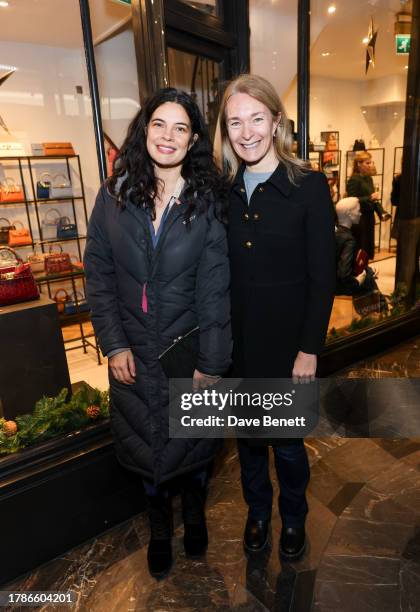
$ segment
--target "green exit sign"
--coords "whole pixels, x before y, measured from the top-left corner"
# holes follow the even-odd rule
[[[395,36],[396,46],[396,53],[401,55],[408,54],[409,54],[410,50],[410,43],[411,39],[410,34],[398,34]]]

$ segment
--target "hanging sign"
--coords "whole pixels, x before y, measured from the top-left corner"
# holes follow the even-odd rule
[[[396,53],[400,55],[409,54],[410,50],[410,45],[411,39],[410,34],[398,34],[395,36],[396,48]]]

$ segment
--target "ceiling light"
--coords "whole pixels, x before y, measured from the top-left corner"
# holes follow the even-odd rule
[[[333,4],[328,7],[328,13],[330,14],[334,14],[336,12],[336,8],[334,4]]]
[[[405,64],[404,69],[408,70],[408,65],[406,65]]]
[[[330,55],[330,52],[323,52],[321,55],[324,57],[326,57]]]
[[[8,7],[9,3],[7,0],[1,0],[0,3],[0,7],[4,8]]]
[[[367,44],[369,42],[369,38],[368,37],[364,37],[366,38],[363,38],[362,42],[363,44]]]

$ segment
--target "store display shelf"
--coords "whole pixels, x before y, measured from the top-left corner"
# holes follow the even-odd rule
[[[38,160],[61,159],[69,159],[76,158],[79,156],[75,154],[73,155],[45,155],[23,156],[0,156],[0,163],[3,163],[3,161],[8,161],[13,160],[11,161],[28,160]]]
[[[75,241],[80,240],[86,240],[88,236],[84,235],[79,235],[73,238],[59,238],[42,240],[38,241],[34,241],[35,246],[36,245],[47,244],[51,244],[58,243]]]
[[[73,196],[71,197],[60,198],[28,199],[22,199],[10,201],[4,201],[0,200],[0,207],[11,205],[15,205],[36,204],[42,204],[56,202],[71,202],[75,200],[81,200],[85,199],[81,196]]]
[[[74,267],[74,270],[70,272],[66,272],[54,274],[36,273],[35,272],[34,277],[37,283],[45,283],[52,282],[58,280],[68,279],[75,278],[80,278],[84,277],[84,271]]]

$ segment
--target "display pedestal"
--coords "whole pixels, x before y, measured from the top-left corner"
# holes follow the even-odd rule
[[[37,401],[43,396],[56,396],[63,387],[71,389],[70,380],[58,315],[56,303],[43,295],[39,300],[8,306],[0,307],[1,366],[0,371],[0,416],[11,419],[18,415],[32,412]]]

